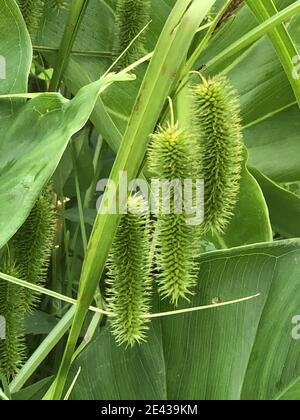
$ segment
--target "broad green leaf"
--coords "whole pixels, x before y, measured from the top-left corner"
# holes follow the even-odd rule
[[[131,350],[116,346],[107,330],[98,336],[79,357],[72,370],[72,375],[81,367],[82,371],[72,395],[72,399],[166,399],[236,400],[245,399],[278,399],[283,395],[296,394],[296,384],[300,377],[299,353],[300,341],[292,338],[293,318],[299,311],[300,240],[291,240],[209,253],[202,257],[197,292],[186,308],[210,303],[214,300],[225,301],[261,293],[260,297],[250,302],[201,312],[162,318],[153,322],[148,344],[144,344]],[[171,309],[162,303],[160,310]]]
[[[268,208],[264,197],[260,187],[256,180],[249,172],[246,166],[244,166],[242,174],[239,200],[235,209],[233,218],[226,231],[222,241],[229,248],[250,244],[264,242],[272,242],[273,238],[272,230],[270,222]]]
[[[114,81],[130,79],[129,76],[112,75],[107,78],[99,80],[83,88],[73,100],[67,100],[59,94],[41,94],[25,104],[15,117],[0,144],[0,199],[1,203],[0,212],[0,248],[10,239],[25,220],[44,185],[49,181],[57,166],[72,135],[79,131],[87,121],[93,109],[99,93]]]
[[[285,238],[289,238],[300,237],[300,226],[299,222],[300,218],[300,198],[295,194],[283,188],[265,176],[257,170],[253,169],[251,171],[260,185],[266,200],[269,208],[272,225],[276,233],[280,234]]]
[[[57,325],[58,319],[53,315],[51,315],[45,312],[39,311],[35,311],[35,312],[29,315],[25,320],[25,333],[26,335],[30,334],[37,335],[49,334],[53,328]]]
[[[0,7],[1,11],[0,18],[0,33],[6,36],[1,36],[0,43],[0,64],[1,68],[0,75],[0,94],[15,93],[25,92],[27,89],[27,84],[28,76],[31,64],[32,54],[30,39],[23,20],[14,0],[0,0]],[[0,137],[2,141],[4,135],[11,123],[11,119],[14,113],[18,111],[18,108],[22,105],[22,101],[18,100],[13,101],[9,100],[3,101],[0,102]]]
[[[229,225],[223,235],[217,236],[210,234],[207,236],[207,240],[215,245],[217,249],[237,247],[254,243],[269,242],[273,242],[273,234],[270,222],[268,208],[262,191],[259,185],[247,168],[247,154],[245,151],[245,160],[242,171],[240,190],[237,204],[233,212],[233,216]]]
[[[300,114],[297,104],[275,114],[246,128],[244,132],[245,141],[249,151],[249,164],[255,167],[270,178],[278,182],[291,182],[300,180],[300,167],[299,163],[300,149],[299,135],[300,123]]]
[[[88,139],[89,130],[85,129],[76,136],[75,135],[71,144],[70,142],[58,166],[53,179],[55,190],[61,194],[70,197],[76,197],[76,191],[74,177],[75,177],[73,165],[75,160],[77,173],[81,190],[86,191],[91,184],[94,176],[94,171],[92,158],[89,146],[89,137]]]

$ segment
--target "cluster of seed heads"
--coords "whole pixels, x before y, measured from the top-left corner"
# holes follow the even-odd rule
[[[192,293],[197,280],[199,267],[198,260],[201,237],[209,231],[223,234],[233,214],[238,199],[243,157],[243,149],[238,98],[226,78],[218,76],[209,80],[204,80],[192,88],[193,120],[191,129],[183,129],[172,121],[164,127],[158,129],[151,139],[148,156],[148,168],[155,179],[171,181],[189,179],[196,180],[201,176],[205,183],[205,219],[201,226],[194,226],[187,223],[189,215],[184,212],[177,214],[174,208],[174,196],[170,195],[171,211],[168,215],[160,210],[153,223],[154,263],[154,270],[149,271],[149,229],[144,226],[150,222],[144,217],[134,217],[130,214],[124,215],[114,243],[109,265],[109,308],[114,314],[111,326],[118,343],[126,343],[130,345],[145,340],[146,325],[146,316],[150,309],[151,293],[150,280],[156,279],[158,291],[162,299],[167,299],[176,306],[181,298],[187,299]]]

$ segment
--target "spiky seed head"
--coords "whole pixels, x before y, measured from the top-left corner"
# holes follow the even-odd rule
[[[203,82],[193,87],[192,91],[194,98],[195,108],[194,112],[201,153],[201,170],[203,174],[205,185],[205,219],[202,231],[207,232],[211,230],[216,233],[223,234],[232,217],[236,204],[238,200],[243,159],[243,145],[239,103],[238,96],[225,77],[217,76],[206,81],[203,77]]]
[[[197,267],[196,259],[199,249],[199,227],[190,225],[188,221],[191,216],[186,213],[183,201],[184,194],[177,196],[175,191],[172,187],[172,181],[180,182],[182,188],[185,179],[190,179],[194,181],[198,178],[198,172],[197,163],[199,159],[197,143],[193,135],[180,129],[178,124],[169,124],[164,128],[160,128],[153,136],[150,144],[148,157],[149,169],[153,174],[156,180],[169,180],[170,194],[169,212],[166,212],[161,202],[156,225],[156,258],[158,287],[161,297],[170,299],[171,303],[177,305],[180,298],[187,299],[197,279]]]
[[[21,367],[24,360],[25,354],[24,325],[24,318],[26,310],[26,306],[24,303],[24,290],[18,286],[10,283],[4,280],[0,279],[0,314],[5,320],[5,337],[2,341],[0,338],[0,373],[9,379],[16,374]],[[20,270],[12,259],[9,253],[5,253],[0,267],[2,272],[17,278],[20,278]]]
[[[54,206],[54,200],[51,188],[47,188],[39,197],[29,216],[23,225],[12,239],[11,244],[14,251],[15,259],[21,271],[21,278],[34,284],[43,285],[47,275],[50,259],[51,252],[53,248],[54,237],[57,220],[56,213]],[[38,301],[38,297],[36,293],[28,289],[25,293],[25,299],[27,303],[28,310],[33,309]]]
[[[146,31],[141,32],[147,25],[150,21],[151,4],[151,0],[117,0],[116,10],[115,27],[114,56],[115,59],[119,57],[128,47],[135,38],[140,34],[131,47],[126,52],[120,60],[118,64],[118,69],[122,69],[132,64],[139,59],[145,54],[145,39]]]
[[[111,319],[111,328],[118,344],[125,344],[132,347],[135,344],[146,340],[146,336],[149,320],[144,316],[150,311],[152,291],[150,273],[150,224],[146,204],[142,196],[137,195],[128,199],[128,214],[123,215],[112,247],[108,261],[108,310],[114,315]]]
[[[40,26],[41,20],[44,12],[45,6],[45,1],[41,0],[18,0],[19,7],[24,19],[27,26],[28,31],[33,39],[35,38]]]

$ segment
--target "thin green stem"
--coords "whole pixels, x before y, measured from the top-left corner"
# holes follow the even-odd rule
[[[102,168],[101,167],[100,163],[101,161],[103,148],[104,144],[102,136],[99,136],[97,142],[94,154],[93,161],[94,174],[95,174],[94,178],[92,183],[86,192],[84,199],[84,203],[83,204],[84,208],[89,208],[94,193],[95,193],[96,189],[96,185]]]
[[[0,378],[2,382],[3,387],[3,391],[4,391],[3,395],[5,395],[7,399],[11,399],[11,394],[8,383],[6,376],[3,374],[1,374]]]
[[[82,241],[84,251],[84,255],[86,253],[88,240],[87,242],[87,236],[85,224],[83,207],[81,194],[77,166],[76,158],[76,154],[74,142],[73,141],[71,142],[72,146],[72,151],[73,165],[75,184],[77,200],[78,209],[80,224],[81,231]]]
[[[277,14],[266,20],[266,21],[249,32],[227,48],[217,55],[206,64],[206,70],[213,73],[224,61],[250,46],[275,27],[279,25],[284,21],[294,15],[300,11],[300,0],[297,0],[296,2],[287,7]]]
[[[209,42],[215,31],[220,21],[231,4],[233,2],[230,0],[226,0],[225,4],[221,8],[212,23],[211,23],[207,32],[192,55],[187,62],[183,70],[183,77],[188,74],[191,70],[193,70],[196,64],[199,57],[202,53],[207,47]]]
[[[209,309],[213,309],[217,308],[231,305],[241,303],[252,300],[256,298],[260,297],[260,293],[255,295],[235,300],[225,302],[221,303],[213,304],[205,306],[201,306],[192,308],[186,308],[186,309],[163,312],[155,314],[151,314],[146,317],[150,318],[160,318],[170,316],[186,314],[205,310]]]
[[[293,59],[299,55],[298,51],[284,23],[283,23],[268,33],[269,37],[279,58],[293,90],[299,106],[300,108],[300,79],[293,76],[295,63],[293,63]],[[259,22],[264,22],[272,16],[278,14],[278,10],[272,0],[247,0],[247,3]]]
[[[0,399],[4,400],[8,400],[6,401],[10,400],[6,395],[0,387]]]
[[[81,56],[85,57],[106,58],[110,59],[112,57],[112,53],[108,51],[100,51],[76,50],[72,50],[69,55]],[[52,47],[34,45],[32,50],[42,53],[58,53],[60,49],[56,48],[50,48]]]
[[[56,64],[54,68],[54,72],[51,81],[49,89],[51,91],[56,91],[59,89],[65,70],[67,66],[70,55],[81,23],[90,0],[73,0],[70,7],[70,11],[65,28],[59,51],[57,57]]]
[[[55,327],[40,345],[16,376],[11,383],[9,388],[12,394],[17,392],[21,390],[21,389],[51,352],[65,334],[69,329],[71,325],[73,317],[76,310],[76,306],[72,306]]]

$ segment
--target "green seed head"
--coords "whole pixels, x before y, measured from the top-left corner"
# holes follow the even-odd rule
[[[239,113],[239,103],[237,95],[225,77],[217,76],[194,87],[193,92],[195,104],[195,117],[201,151],[201,168],[205,184],[205,220],[203,226],[204,233],[210,230],[223,234],[233,214],[238,199],[243,158],[243,149],[242,132]]]
[[[45,5],[45,1],[39,0],[18,0],[19,7],[27,26],[29,32],[32,38],[35,38],[36,35],[40,26],[41,21],[44,11]]]
[[[108,294],[108,309],[113,315],[111,322],[112,331],[116,338],[117,343],[129,346],[145,341],[148,328],[148,321],[145,316],[150,311],[151,297],[150,258],[150,239],[149,218],[146,209],[144,199],[140,196],[130,197],[128,204],[129,213],[123,216],[116,235],[111,251],[108,262],[108,283],[109,287]]]
[[[21,278],[34,284],[43,285],[48,271],[50,257],[53,246],[56,222],[56,216],[53,204],[53,193],[47,189],[38,199],[27,220],[19,230],[11,241],[12,247],[14,251],[15,259],[20,269],[21,274]],[[25,292],[25,299],[29,310],[34,307],[37,300],[37,294],[28,289]]]
[[[184,195],[182,191],[181,197],[176,195],[175,189],[170,189],[170,211],[166,213],[161,204],[157,220],[155,236],[156,240],[156,262],[158,273],[158,280],[159,292],[162,297],[170,299],[171,303],[177,305],[180,298],[187,298],[196,282],[196,275],[197,269],[196,258],[199,247],[199,226],[191,226],[188,222],[190,215],[186,214],[183,199]],[[197,163],[199,159],[198,147],[194,136],[181,130],[178,125],[170,124],[165,129],[161,128],[152,138],[149,150],[149,168],[157,180],[179,181],[182,187],[185,179],[197,180],[198,174]]]
[[[2,257],[0,267],[2,272],[17,278],[39,285],[43,284],[48,270],[49,260],[52,248],[56,221],[55,212],[53,206],[53,195],[50,190],[47,190],[41,194],[28,218],[24,224],[9,243],[9,249]],[[0,372],[4,374],[8,377],[16,373],[21,366],[23,361],[25,352],[24,333],[24,318],[34,307],[37,302],[38,297],[35,293],[28,289],[23,288],[0,279],[0,314],[6,319],[6,339],[0,342]]]
[[[24,318],[26,310],[26,306],[24,303],[24,289],[0,279],[0,314],[5,320],[5,339],[0,341],[0,373],[8,378],[16,374],[22,365],[25,355],[24,332]],[[18,278],[20,277],[20,271],[16,264],[11,259],[11,258],[7,252],[2,260],[1,271]]]
[[[115,33],[114,52],[115,58],[119,57],[127,48],[133,40],[146,26],[150,21],[151,2],[148,0],[118,0],[116,8],[116,19],[115,23],[116,27]],[[139,59],[145,54],[145,50],[144,46],[145,42],[145,30],[135,41],[131,47],[126,52],[121,59],[118,64],[119,69],[125,68]]]

